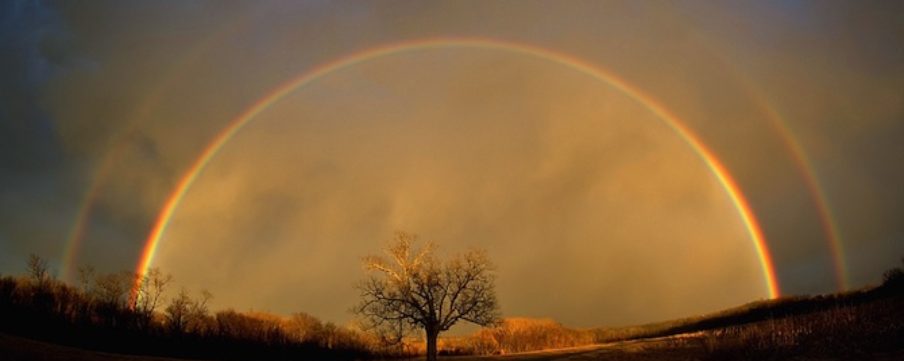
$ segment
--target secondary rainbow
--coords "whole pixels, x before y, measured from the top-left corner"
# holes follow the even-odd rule
[[[835,274],[836,285],[839,291],[844,291],[850,288],[849,278],[844,253],[844,249],[840,231],[829,206],[825,192],[816,175],[817,173],[804,148],[797,139],[794,132],[764,92],[758,91],[754,81],[743,72],[733,71],[749,99],[763,112],[772,128],[790,155],[812,200],[828,244]]]
[[[127,148],[129,139],[143,122],[148,120],[154,109],[158,108],[169,90],[190,71],[192,66],[196,65],[211,48],[215,44],[222,40],[226,39],[241,28],[241,26],[229,26],[214,32],[202,41],[183,56],[175,64],[147,94],[132,114],[124,131],[120,132],[114,139],[113,146],[108,149],[93,173],[75,216],[74,221],[64,244],[60,278],[65,281],[74,281],[76,270],[76,264],[82,244],[88,229],[88,225],[102,188],[111,175],[115,166],[121,162]]]
[[[838,290],[844,291],[850,288],[847,266],[844,255],[844,249],[839,229],[829,206],[824,190],[816,175],[816,171],[813,167],[812,163],[801,145],[796,139],[793,132],[772,105],[764,99],[755,98],[758,104],[766,113],[769,118],[774,129],[780,136],[791,155],[799,170],[816,208],[819,220],[826,235],[833,263]]]
[[[780,293],[771,256],[757,220],[740,189],[725,167],[697,136],[676,117],[653,99],[610,72],[570,55],[531,45],[485,38],[429,38],[396,43],[365,49],[315,67],[297,77],[283,83],[259,99],[233,119],[214,137],[188,169],[167,199],[148,236],[136,267],[136,274],[144,275],[151,265],[162,236],[165,232],[176,209],[189,189],[208,164],[231,138],[259,114],[295,90],[336,71],[368,61],[394,54],[444,48],[475,48],[494,49],[537,58],[562,65],[589,76],[617,89],[642,105],[661,119],[682,138],[702,159],[726,191],[742,219],[746,229],[753,242],[762,270],[769,298],[778,297]]]
[[[709,50],[711,55],[720,60],[723,66],[741,83],[743,91],[764,114],[775,132],[791,156],[814,204],[817,214],[828,244],[834,268],[836,284],[839,291],[844,291],[850,288],[849,279],[842,240],[841,233],[832,213],[828,200],[821,184],[818,179],[816,170],[788,122],[778,111],[769,98],[767,93],[761,90],[746,72],[739,71],[735,63],[723,52],[719,51],[713,39],[706,34],[691,30],[691,34],[696,38],[699,43]]]

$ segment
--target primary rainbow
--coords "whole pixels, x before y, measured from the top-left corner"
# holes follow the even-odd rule
[[[688,127],[652,98],[611,73],[570,55],[526,44],[483,38],[430,38],[407,41],[369,48],[320,65],[280,85],[259,99],[225,126],[204,149],[175,187],[163,206],[145,243],[136,268],[136,274],[145,275],[153,262],[156,250],[174,212],[189,189],[207,165],[230,139],[259,114],[295,90],[330,73],[368,61],[390,55],[420,50],[446,48],[475,48],[494,49],[534,57],[562,65],[589,76],[617,89],[645,107],[661,119],[672,129],[681,136],[710,169],[729,196],[733,204],[738,211],[753,242],[759,259],[770,298],[778,297],[780,292],[772,260],[759,225],[746,199],[725,167]]]

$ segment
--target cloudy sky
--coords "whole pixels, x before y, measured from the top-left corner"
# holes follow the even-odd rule
[[[6,1],[0,9],[0,274],[20,274],[29,253],[45,256],[60,277],[72,279],[67,266],[90,264],[103,271],[133,270],[161,209],[193,164],[231,121],[287,81],[325,64],[376,47],[443,38],[472,39],[529,46],[583,62],[627,83],[640,97],[555,60],[514,51],[514,46],[416,46],[329,72],[266,107],[219,150],[187,190],[162,236],[154,265],[175,276],[177,287],[211,290],[215,308],[255,309],[285,314],[301,310],[338,323],[350,322],[361,257],[378,252],[398,229],[413,232],[451,254],[472,247],[485,248],[498,267],[497,291],[506,316],[553,317],[571,326],[625,325],[703,313],[769,296],[756,248],[732,199],[699,154],[648,105],[655,103],[676,117],[723,163],[761,224],[782,294],[811,294],[874,284],[904,256],[904,71],[902,6],[893,2],[503,2],[471,1],[439,2],[80,2]]]

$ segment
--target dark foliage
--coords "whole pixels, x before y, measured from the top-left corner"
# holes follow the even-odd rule
[[[619,329],[598,329],[597,341],[606,342],[678,335],[669,339],[670,349],[677,350],[700,349],[707,360],[783,360],[804,357],[837,357],[841,359],[870,359],[872,355],[901,352],[904,338],[904,269],[896,268],[885,272],[882,284],[876,287],[828,295],[788,297],[776,300],[760,301],[710,315]]]
[[[331,334],[321,333],[329,342],[317,336],[299,340],[282,321],[231,311],[220,312],[213,316],[208,314],[204,301],[206,297],[192,299],[183,291],[167,308],[169,312],[165,315],[146,308],[142,309],[128,294],[133,277],[124,277],[120,274],[95,276],[91,282],[84,282],[81,290],[47,276],[45,263],[34,256],[29,262],[29,278],[0,277],[0,332],[85,349],[115,353],[226,360],[287,360],[291,359],[346,360],[371,358],[377,355],[360,336],[346,330],[336,330]],[[174,325],[172,314],[178,313],[178,325]]]
[[[260,313],[244,313],[228,310],[210,314],[205,306],[210,294],[192,297],[184,290],[169,298],[165,306],[161,298],[138,300],[130,290],[136,279],[134,275],[124,273],[97,275],[86,269],[78,288],[54,280],[46,270],[46,263],[39,258],[31,257],[25,277],[0,277],[0,332],[84,349],[117,353],[223,360],[331,360],[380,359],[423,354],[425,346],[415,343],[395,349],[382,344],[379,337],[321,322],[312,316],[300,312],[288,318]],[[469,337],[440,340],[442,354],[494,354],[583,345],[591,343],[680,335],[665,339],[665,351],[677,355],[692,353],[704,359],[777,360],[804,357],[841,357],[845,359],[869,359],[871,355],[900,352],[904,338],[904,269],[896,268],[885,273],[881,286],[842,293],[809,297],[802,296],[757,302],[709,315],[620,329],[570,330],[550,320],[511,319]],[[159,296],[162,290],[149,286],[139,293]],[[624,358],[641,357],[643,353],[625,353]],[[168,275],[157,280],[168,281]]]
[[[645,325],[615,329],[598,329],[597,342],[608,342],[643,338],[660,337],[692,332],[712,330],[741,325],[800,316],[845,307],[857,306],[891,298],[900,301],[904,293],[904,274],[899,267],[885,273],[885,283],[877,287],[828,295],[787,297],[774,300],[759,301],[735,308],[713,314]]]

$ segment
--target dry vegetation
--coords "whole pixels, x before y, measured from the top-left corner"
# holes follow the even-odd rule
[[[287,317],[260,312],[239,312],[230,309],[211,313],[206,304],[212,296],[205,291],[194,297],[184,290],[169,298],[162,297],[170,278],[157,271],[149,273],[137,300],[129,293],[136,276],[127,273],[97,274],[92,270],[84,268],[79,288],[50,278],[41,259],[33,258],[29,264],[29,275],[25,277],[0,277],[0,332],[91,350],[131,354],[220,359],[277,359],[316,357],[323,359],[389,358],[414,357],[426,353],[424,336],[408,338],[401,344],[387,344],[385,338],[357,329],[323,322],[311,315],[300,312]],[[438,343],[442,355],[494,355],[586,345],[596,343],[596,333],[590,330],[579,331],[566,328],[553,320],[543,319],[512,318],[504,320],[494,327],[485,328],[470,336],[442,338]]]
[[[833,315],[828,319],[840,322],[852,318],[858,321],[868,321],[878,315],[901,317],[900,313],[885,312],[885,308],[877,306],[884,303],[900,304],[904,285],[904,271],[899,267],[885,273],[883,284],[878,287],[870,287],[858,290],[826,295],[810,296],[794,296],[773,300],[762,300],[710,314],[637,326],[614,328],[601,328],[597,330],[598,341],[602,343],[615,341],[658,337],[721,329],[728,329],[750,324],[757,324],[764,321],[779,322],[788,322],[793,319],[808,320],[817,315]],[[903,322],[898,319],[889,319],[890,324]],[[842,332],[845,328],[829,328],[835,331]],[[848,318],[842,317],[847,312]]]
[[[800,357],[855,359],[869,358],[873,355],[901,351],[904,337],[904,304],[900,295],[856,305],[841,305],[812,313],[704,331],[689,337],[671,339],[672,346],[697,345],[708,359],[719,360],[725,359],[740,360],[782,360]]]
[[[597,343],[595,331],[589,330],[576,330],[567,328],[552,319],[510,318],[503,320],[498,326],[481,329],[472,335],[459,337],[444,337],[439,340],[440,355],[502,355],[542,350],[548,350],[592,345]],[[425,346],[422,340],[408,340],[407,349],[414,353],[422,353]]]
[[[400,343],[407,334],[423,331],[426,345],[424,352],[428,361],[436,361],[438,354],[438,336],[460,322],[467,322],[485,327],[499,323],[499,308],[495,292],[495,268],[484,251],[474,249],[447,259],[438,256],[432,243],[420,244],[415,235],[398,231],[392,244],[385,250],[385,255],[375,255],[364,258],[364,266],[370,275],[358,285],[361,302],[353,309],[368,330],[393,343]]]
[[[401,358],[422,357],[426,348],[423,337],[408,338],[403,344],[386,344],[382,338],[361,330],[323,322],[303,312],[287,317],[258,312],[221,311],[212,313],[205,306],[211,295],[204,293],[194,297],[183,290],[168,299],[162,296],[169,278],[158,272],[150,273],[138,300],[128,292],[135,276],[123,273],[99,275],[85,271],[79,288],[51,279],[42,260],[34,257],[29,263],[29,276],[0,278],[0,332],[84,349],[119,353],[227,360],[260,359],[316,359],[321,360]],[[904,270],[897,268],[886,273],[883,284],[878,287],[825,296],[799,297],[757,302],[713,314],[629,328],[574,330],[548,319],[511,318],[469,336],[440,338],[439,354],[449,356],[484,355],[490,358],[551,360],[560,358],[596,360],[777,360],[795,359],[822,360],[870,359],[891,360],[904,358]],[[4,355],[25,355],[23,359],[66,359],[64,351],[49,356],[41,345],[25,353],[1,349]],[[587,345],[596,345],[567,353],[523,353],[531,351],[559,349]],[[79,353],[86,359],[93,359],[92,354]],[[15,340],[13,346],[26,344]]]
[[[761,301],[709,315],[628,328],[601,330],[599,340],[603,342],[614,340],[643,340],[632,342],[614,342],[615,346],[587,355],[591,359],[646,360],[897,360],[904,358],[904,270],[897,268],[885,273],[883,284],[878,287],[830,295],[810,297],[792,297],[769,301]]]
[[[0,277],[0,332],[87,349],[120,353],[216,359],[289,359],[314,357],[320,359],[357,359],[390,355],[390,350],[367,333],[322,322],[311,316],[300,313],[288,318],[269,314],[228,310],[211,313],[206,306],[211,296],[205,292],[193,297],[184,289],[163,303],[165,288],[171,278],[155,270],[142,280],[137,294],[131,291],[137,277],[128,273],[96,274],[88,268],[82,272],[81,287],[77,288],[51,278],[46,271],[46,262],[34,256],[29,262],[29,275],[25,277]]]

